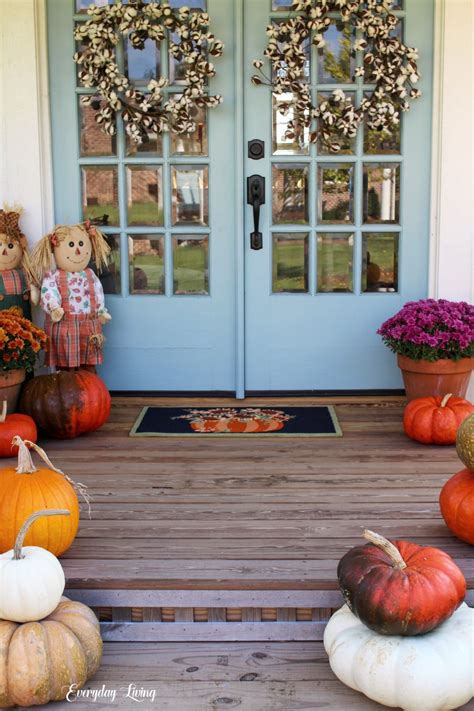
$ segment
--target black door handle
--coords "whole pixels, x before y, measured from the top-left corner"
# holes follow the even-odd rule
[[[262,234],[259,230],[260,212],[261,206],[265,204],[265,180],[264,176],[254,175],[247,178],[247,203],[253,207],[254,230],[251,234],[251,249],[258,250],[262,249],[263,243],[263,239]]]

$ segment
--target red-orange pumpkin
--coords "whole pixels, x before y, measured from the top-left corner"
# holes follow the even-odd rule
[[[96,375],[85,370],[62,371],[49,375],[38,376],[27,383],[23,391],[20,404],[21,411],[33,417],[38,427],[48,435],[60,439],[70,439],[98,429],[106,422],[110,414],[111,402],[110,394],[102,380]]]
[[[439,499],[441,512],[448,527],[456,537],[474,546],[474,471],[464,469],[456,474],[446,483],[441,491]]]
[[[464,419],[474,412],[474,406],[463,398],[455,397],[450,394],[443,398],[434,396],[418,398],[410,402],[405,409],[403,422],[404,430],[408,437],[423,444],[450,445],[455,444],[457,431]]]
[[[364,531],[364,537],[371,543],[355,547],[346,553],[340,561],[337,572],[341,591],[347,604],[354,614],[371,629],[381,634],[406,636],[424,634],[434,629],[451,616],[463,601],[466,593],[466,582],[463,574],[449,555],[437,548],[420,546],[406,541],[390,541],[370,531]]]
[[[7,415],[7,401],[4,399],[0,419],[0,458],[11,457],[18,454],[18,446],[12,446],[12,439],[17,435],[24,439],[36,443],[37,439],[37,428],[33,419],[27,415],[18,413]]]

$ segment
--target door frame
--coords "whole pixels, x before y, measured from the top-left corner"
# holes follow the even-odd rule
[[[10,103],[11,111],[3,112],[0,123],[0,186],[4,201],[19,202],[25,209],[23,220],[24,230],[33,244],[54,226],[54,203],[52,181],[51,127],[49,105],[47,37],[46,26],[46,0],[3,0],[0,4],[0,19],[4,40],[0,55],[0,90],[7,96],[15,96],[15,103]],[[453,150],[453,143],[467,153],[466,139],[473,139],[472,134],[458,130],[459,116],[464,116],[466,123],[471,120],[472,112],[469,92],[460,93],[453,108],[450,86],[454,86],[465,66],[473,62],[474,48],[468,43],[460,43],[453,29],[461,30],[467,35],[473,32],[472,6],[469,0],[453,3],[448,0],[435,0],[435,13],[432,184],[430,263],[430,297],[474,299],[474,267],[472,257],[471,224],[464,214],[457,214],[455,230],[452,221],[448,227],[447,216],[452,214],[452,195],[455,190],[459,201],[469,204],[470,196],[469,166],[465,164],[462,176],[459,172],[458,150]],[[242,208],[235,226],[237,283],[241,288],[245,287],[243,268],[244,153],[243,134],[237,127],[243,123],[243,82],[249,79],[250,69],[245,67],[238,77],[239,89],[236,93],[236,134],[235,139],[237,190],[236,199]],[[244,367],[244,305],[241,291],[236,303],[237,314],[236,395],[243,398],[245,388]],[[235,46],[236,58],[242,58],[242,0],[234,0]],[[456,242],[455,256],[457,265],[463,265],[468,277],[461,280],[453,277],[452,261],[445,256],[453,246],[453,238]],[[28,165],[29,170],[11,170],[10,165]],[[15,64],[15,76],[10,70]],[[457,179],[453,179],[455,168]],[[21,108],[21,121],[18,115]]]

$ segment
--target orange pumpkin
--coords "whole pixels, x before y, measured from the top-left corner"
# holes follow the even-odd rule
[[[442,398],[435,396],[418,398],[411,401],[405,409],[403,422],[404,430],[408,437],[423,444],[450,445],[455,444],[458,428],[467,417],[474,412],[474,406],[469,402],[461,398],[449,394]]]
[[[467,469],[464,469],[453,476],[444,486],[440,493],[439,502],[442,515],[448,527],[456,537],[474,546],[474,472]]]
[[[17,413],[10,415],[7,414],[7,401],[4,400],[1,414],[0,415],[0,458],[15,456],[18,452],[18,447],[12,446],[12,440],[14,436],[19,435],[23,440],[27,440],[37,442],[37,430],[36,425],[33,419],[27,415]]]
[[[451,557],[440,549],[422,546],[406,541],[389,541],[379,534],[366,530],[364,536],[368,544],[350,549],[339,562],[337,572],[340,588],[345,601],[351,610],[365,625],[379,634],[411,636],[430,632],[451,616],[464,600],[466,592],[466,581],[462,572]]]
[[[49,436],[61,439],[70,439],[99,429],[109,418],[111,406],[111,398],[105,383],[95,374],[82,369],[77,371],[59,371],[53,374],[38,376],[30,380],[24,387],[20,403],[20,411],[33,417],[39,428]]]
[[[14,547],[16,537],[23,523],[31,514],[40,509],[65,509],[71,512],[69,516],[54,516],[41,519],[35,522],[29,530],[24,542],[28,546],[38,546],[46,549],[58,557],[70,547],[77,533],[79,521],[79,505],[75,489],[63,473],[53,468],[46,455],[36,444],[29,443],[49,465],[37,469],[33,463],[30,452],[21,437],[14,437],[14,443],[18,448],[18,467],[11,466],[0,470],[0,553],[4,553]]]

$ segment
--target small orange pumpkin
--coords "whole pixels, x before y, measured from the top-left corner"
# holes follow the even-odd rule
[[[7,413],[7,401],[4,399],[0,419],[0,458],[15,456],[18,452],[18,447],[12,445],[12,440],[14,436],[19,435],[23,440],[27,440],[36,443],[37,439],[37,430],[36,425],[33,419],[27,415],[16,413],[9,415]]]
[[[444,486],[440,493],[439,502],[442,515],[448,527],[456,537],[474,546],[474,472],[467,469],[464,469],[453,476]]]
[[[70,480],[59,470],[55,469],[47,457],[46,453],[33,443],[29,443],[42,457],[47,465],[37,469],[33,463],[29,449],[20,437],[15,437],[13,442],[18,448],[18,467],[12,466],[0,470],[0,554],[14,548],[17,535],[23,523],[31,514],[40,509],[64,509],[70,512],[69,516],[57,516],[44,518],[35,522],[28,532],[24,543],[28,546],[38,546],[46,549],[58,557],[70,547],[77,533],[79,522],[79,507],[77,494]],[[81,485],[76,486],[81,491]]]
[[[468,416],[474,412],[474,406],[465,399],[448,394],[442,398],[435,396],[418,398],[411,401],[405,409],[403,422],[404,430],[408,437],[423,444],[450,445],[455,444],[457,431],[459,427]]]

